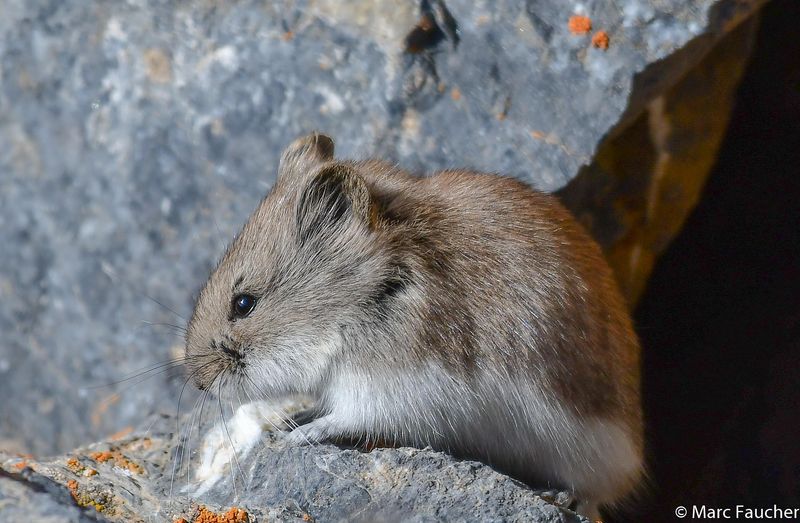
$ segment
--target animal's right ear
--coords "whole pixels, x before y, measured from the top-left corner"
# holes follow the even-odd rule
[[[278,178],[296,176],[313,170],[322,163],[333,160],[334,154],[334,143],[331,137],[315,132],[297,139],[284,150],[281,156],[278,172]]]

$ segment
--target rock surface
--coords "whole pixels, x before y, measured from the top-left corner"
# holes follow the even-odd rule
[[[761,2],[757,0],[681,0],[594,2],[591,9],[559,0],[414,2],[369,1],[231,2],[5,0],[0,25],[0,263],[0,397],[6,398],[0,418],[0,447],[46,453],[65,449],[138,423],[150,413],[174,407],[181,383],[180,372],[166,367],[141,384],[137,378],[115,387],[88,388],[113,381],[158,362],[181,355],[180,330],[196,292],[225,244],[272,183],[280,149],[295,136],[316,128],[335,136],[341,156],[381,155],[412,169],[465,166],[509,173],[548,191],[560,188],[590,162],[602,138],[636,114]],[[607,51],[592,47],[589,35],[572,35],[566,22],[575,12],[590,16],[594,28],[611,35]]]
[[[404,521],[425,522],[448,521],[501,521],[578,523],[587,521],[562,505],[572,501],[564,492],[537,493],[480,463],[458,460],[431,450],[381,448],[366,452],[329,445],[306,447],[287,446],[280,434],[266,428],[253,446],[242,446],[237,461],[228,456],[223,467],[215,458],[211,473],[202,469],[210,454],[225,455],[230,440],[207,438],[205,446],[189,439],[191,446],[177,442],[174,417],[159,416],[151,421],[147,430],[120,439],[80,448],[64,456],[48,460],[37,460],[0,454],[0,520],[8,521],[49,516],[51,521],[173,521],[181,517],[192,522],[203,509],[217,514],[246,512],[252,521]],[[205,483],[186,483],[187,468],[179,465],[190,453],[193,457],[192,478],[204,473]],[[227,421],[232,440],[238,441],[236,415]],[[211,434],[222,429],[201,423],[199,433]],[[188,417],[182,420],[183,431],[192,420]]]

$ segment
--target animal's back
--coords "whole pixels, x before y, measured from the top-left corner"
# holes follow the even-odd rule
[[[641,473],[642,425],[639,395],[639,347],[623,300],[599,247],[556,199],[509,178],[464,171],[444,171],[427,178],[415,178],[386,166],[380,170],[369,164],[365,177],[384,198],[384,214],[395,221],[393,243],[408,245],[405,259],[418,279],[416,302],[420,323],[406,341],[425,366],[400,371],[411,385],[404,403],[422,418],[421,435],[403,434],[418,443],[437,445],[436,429],[425,435],[425,425],[438,427],[446,444],[471,455],[478,455],[524,479],[565,484],[603,503],[616,500],[636,483]],[[428,400],[416,401],[419,391],[426,391]]]

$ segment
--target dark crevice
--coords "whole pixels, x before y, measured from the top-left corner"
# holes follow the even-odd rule
[[[777,0],[765,7],[754,55],[739,89],[727,134],[701,200],[679,235],[658,262],[636,313],[637,329],[643,342],[643,393],[647,432],[647,450],[653,488],[633,509],[616,517],[613,521],[675,521],[675,506],[736,507],[795,507],[800,505],[800,446],[796,437],[800,424],[800,357],[800,170],[800,40],[796,36],[796,20],[800,20],[800,4],[794,0]]]
[[[420,18],[417,24],[405,37],[404,52],[411,54],[418,54],[434,50],[441,43],[446,40],[450,41],[454,50],[458,46],[460,39],[458,32],[458,25],[443,0],[421,0],[420,5]]]

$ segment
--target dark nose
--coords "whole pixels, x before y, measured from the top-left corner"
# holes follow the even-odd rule
[[[236,360],[239,360],[241,357],[240,353],[232,349],[223,343],[221,346],[221,350],[223,353]]]
[[[227,356],[236,361],[241,360],[241,354],[237,351],[229,346],[225,341],[218,342],[215,340],[211,342],[211,349],[218,350]]]

